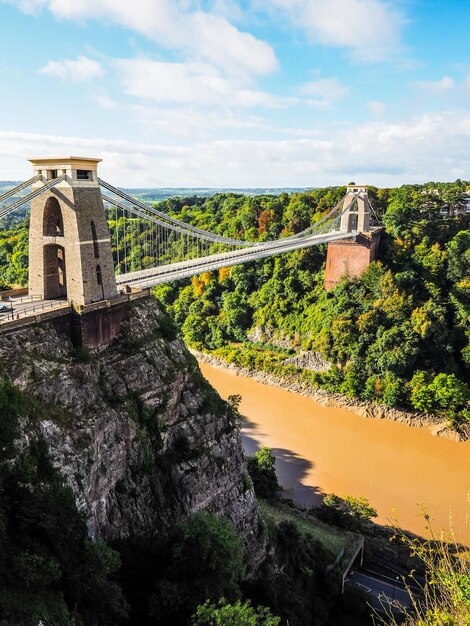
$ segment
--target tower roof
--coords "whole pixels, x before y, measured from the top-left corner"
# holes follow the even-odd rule
[[[35,166],[40,166],[46,168],[50,165],[53,169],[62,167],[65,168],[80,169],[95,170],[97,169],[97,165],[102,159],[90,157],[70,156],[66,157],[34,157],[27,159]]]

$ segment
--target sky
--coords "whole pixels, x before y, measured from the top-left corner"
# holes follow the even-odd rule
[[[129,187],[315,187],[353,182],[381,186],[470,178],[470,0],[136,0],[0,0],[0,180],[23,180],[32,176],[28,156],[86,156],[102,158],[99,174],[114,185]]]

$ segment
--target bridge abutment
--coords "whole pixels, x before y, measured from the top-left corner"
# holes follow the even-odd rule
[[[381,229],[370,230],[370,217],[371,207],[368,197],[368,186],[351,184],[347,186],[347,192],[343,201],[340,230],[346,233],[350,233],[355,236],[353,240],[342,240],[330,242],[328,246],[324,286],[326,290],[331,290],[338,284],[343,277],[360,277],[370,264],[370,263],[378,258],[378,251]]]
[[[127,308],[129,305],[129,296],[119,296],[112,300],[103,301],[95,304],[73,308],[71,312],[70,325],[70,333],[73,344],[77,347],[83,347],[92,349],[107,345],[120,333],[121,324],[125,317]],[[148,296],[148,291],[139,293],[139,296]]]
[[[14,333],[22,329],[40,324],[50,324],[60,334],[70,339],[75,347],[83,347],[89,349],[94,349],[108,345],[120,332],[121,324],[128,314],[133,301],[152,296],[149,289],[144,289],[134,293],[122,294],[111,300],[106,300],[95,304],[75,306],[60,306],[54,310],[46,310],[5,321],[0,324],[0,334]]]
[[[351,277],[360,277],[370,264],[378,258],[378,252],[380,240],[381,230],[377,230],[372,232],[357,235],[356,241],[338,241],[330,242],[328,245],[324,286],[326,290],[330,290],[337,286],[344,276]]]

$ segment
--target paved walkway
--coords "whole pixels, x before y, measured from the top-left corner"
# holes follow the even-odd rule
[[[27,296],[14,297],[10,300],[0,301],[0,324],[18,319],[24,319],[25,317],[37,315],[44,312],[57,309],[68,306],[68,301],[59,299],[47,300],[41,300]]]

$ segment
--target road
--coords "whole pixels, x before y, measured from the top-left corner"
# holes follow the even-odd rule
[[[0,310],[0,324],[6,322],[18,319],[22,319],[27,316],[36,315],[43,312],[63,307],[68,305],[67,300],[52,299],[54,300],[44,300],[32,299],[30,296],[14,297],[11,301],[0,301],[0,306],[6,306],[10,309],[6,311]]]
[[[351,570],[346,579],[346,585],[355,586],[359,588],[368,595],[371,606],[376,609],[389,610],[390,605],[397,609],[402,608],[409,608],[411,604],[411,598],[400,579],[394,585],[392,581],[388,582],[379,577],[375,577],[373,573],[370,574],[360,570]]]

